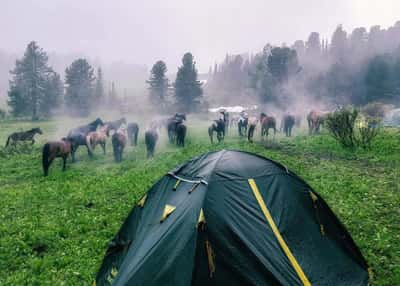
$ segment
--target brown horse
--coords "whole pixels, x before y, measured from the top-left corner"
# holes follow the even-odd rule
[[[122,161],[122,157],[123,151],[127,143],[127,138],[128,138],[127,134],[126,129],[121,129],[120,127],[112,136],[112,141],[114,157],[116,162],[120,162]]]
[[[317,134],[320,132],[320,127],[324,120],[328,112],[322,112],[313,110],[307,115],[307,119],[309,128],[309,133],[310,135]]]
[[[93,131],[88,133],[86,137],[86,144],[90,150],[90,151],[92,154],[94,150],[97,145],[99,145],[102,147],[104,155],[105,153],[106,155],[106,146],[107,132],[106,128],[101,127],[98,131]]]
[[[261,131],[261,139],[264,140],[264,136],[267,136],[268,139],[268,132],[271,127],[274,131],[274,137],[276,133],[276,120],[275,118],[271,116],[267,116],[265,113],[261,113],[260,117]]]
[[[158,136],[157,129],[152,128],[152,129],[147,130],[145,133],[145,143],[147,151],[147,158],[153,157],[155,148],[158,138]]]
[[[72,144],[71,140],[64,138],[63,137],[61,141],[56,141],[48,142],[44,145],[42,155],[42,163],[44,174],[45,177],[46,175],[47,177],[49,168],[52,162],[55,158],[62,158],[63,160],[63,166],[62,170],[65,171],[66,169],[66,162],[68,157],[72,150]]]
[[[248,135],[247,133],[248,140],[251,144],[253,142],[253,138],[254,134],[258,121],[257,117],[253,116],[250,116],[248,119]]]

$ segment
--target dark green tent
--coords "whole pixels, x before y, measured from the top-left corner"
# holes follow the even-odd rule
[[[368,265],[349,234],[324,201],[307,183],[278,163],[260,156],[244,152],[224,150],[205,154],[193,159],[178,167],[159,180],[133,209],[116,236],[110,243],[96,280],[95,285],[247,285],[368,285]]]

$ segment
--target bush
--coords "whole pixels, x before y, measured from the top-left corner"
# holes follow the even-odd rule
[[[381,119],[370,117],[366,117],[368,118],[361,119],[359,123],[356,125],[358,125],[358,129],[359,135],[357,139],[357,145],[365,149],[370,148],[373,140],[378,134],[381,123]]]
[[[347,107],[336,111],[328,115],[325,121],[325,125],[329,132],[343,147],[350,148],[360,147],[365,148],[369,148],[373,140],[378,134],[380,126],[380,119],[375,117],[365,117],[361,116],[357,109]]]
[[[330,114],[328,114],[324,122],[324,124],[332,136],[344,147],[353,148],[356,146],[357,142],[355,135],[355,123],[359,112],[355,109],[349,108],[343,108]]]

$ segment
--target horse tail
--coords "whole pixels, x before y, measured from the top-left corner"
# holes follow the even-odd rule
[[[42,157],[42,165],[44,173],[44,176],[46,176],[48,175],[49,163],[50,148],[50,144],[48,143],[46,143],[43,148]]]
[[[7,137],[9,138],[7,139],[5,147],[8,147],[11,137],[11,135]]]

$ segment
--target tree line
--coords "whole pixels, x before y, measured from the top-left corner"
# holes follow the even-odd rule
[[[158,111],[165,113],[166,112],[176,111],[185,112],[194,112],[199,111],[202,107],[204,102],[202,97],[203,93],[202,84],[198,79],[198,73],[193,55],[190,53],[185,53],[182,59],[182,64],[178,69],[176,76],[175,82],[171,85],[166,77],[167,69],[165,62],[161,61],[157,61],[153,66],[150,73],[150,77],[148,81],[150,100],[154,107],[157,107]]]
[[[12,78],[9,83],[8,100],[12,115],[16,117],[23,116],[30,116],[33,120],[50,117],[62,108],[70,115],[87,116],[92,110],[105,105],[109,106],[118,106],[120,102],[114,83],[111,84],[111,89],[106,97],[102,69],[98,68],[96,72],[86,59],[81,58],[74,61],[66,68],[64,82],[59,75],[49,66],[47,53],[33,41],[29,43],[22,58],[16,61],[15,67],[11,72]],[[178,69],[175,82],[171,85],[166,77],[167,69],[166,64],[162,61],[156,62],[150,72],[150,77],[147,81],[149,88],[149,100],[154,108],[161,112],[167,112],[172,110],[189,112],[199,110],[202,103],[202,89],[200,81],[197,79],[198,75],[193,55],[187,52],[182,59],[182,64]]]
[[[12,115],[16,117],[24,116],[30,116],[33,120],[49,117],[58,109],[64,105],[72,115],[87,115],[90,110],[103,102],[105,96],[103,78],[101,68],[97,69],[97,79],[94,74],[94,68],[90,65],[86,59],[76,59],[65,71],[65,81],[62,81],[60,75],[49,66],[47,53],[43,49],[38,46],[36,42],[32,41],[28,45],[21,59],[17,60],[14,68],[11,72],[12,78],[9,83],[8,100]]]
[[[290,47],[286,45],[278,46],[266,45],[263,50],[253,55],[239,55],[233,56],[227,55],[224,61],[210,69],[208,82],[206,90],[206,94],[217,94],[224,98],[232,98],[254,94],[263,102],[271,102],[282,107],[295,100],[299,94],[334,105],[352,104],[357,105],[363,105],[372,101],[378,101],[386,103],[398,103],[400,99],[400,21],[386,29],[382,29],[378,26],[371,27],[369,31],[363,27],[356,28],[349,35],[341,25],[336,28],[330,40],[321,38],[318,32],[312,32],[306,41],[299,40],[294,42]]]

